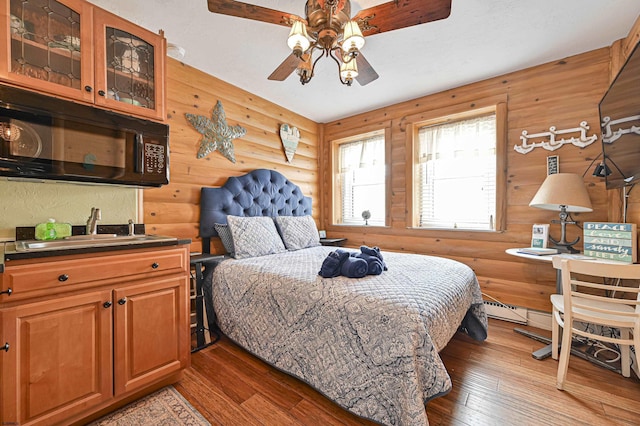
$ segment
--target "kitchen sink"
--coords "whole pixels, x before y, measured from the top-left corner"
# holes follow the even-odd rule
[[[164,242],[177,241],[177,238],[157,235],[124,235],[122,236],[114,234],[95,234],[93,235],[83,235],[67,237],[63,239],[42,241],[40,240],[24,240],[15,242],[15,248],[17,252],[45,251],[52,250],[59,250],[83,248],[103,247],[142,244],[153,242]]]

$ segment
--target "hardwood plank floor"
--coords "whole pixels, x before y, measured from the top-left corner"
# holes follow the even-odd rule
[[[629,379],[574,356],[570,359],[566,390],[558,391],[555,386],[557,362],[550,358],[540,361],[532,358],[531,352],[544,345],[512,331],[515,324],[490,319],[489,337],[484,343],[477,342],[459,332],[440,354],[453,381],[453,388],[449,394],[432,401],[426,406],[430,425],[640,425],[640,380],[634,376]],[[186,371],[184,379],[175,385],[176,389],[214,425],[374,425],[344,410],[307,385],[275,369],[238,347],[223,336],[219,342],[192,355],[192,367]],[[550,333],[532,328],[544,336]]]

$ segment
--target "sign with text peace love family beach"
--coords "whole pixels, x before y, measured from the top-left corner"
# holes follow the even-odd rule
[[[637,262],[637,224],[627,223],[595,222],[585,222],[583,226],[584,246],[584,254],[588,256],[602,259],[633,263]]]

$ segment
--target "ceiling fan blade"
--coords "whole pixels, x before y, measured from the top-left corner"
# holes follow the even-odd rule
[[[447,18],[450,14],[452,0],[393,0],[370,8],[361,10],[353,19],[357,21],[361,29],[362,33],[366,36],[404,28]],[[210,5],[212,0],[209,0]]]
[[[377,73],[366,59],[361,52],[356,58],[356,62],[358,69],[358,75],[356,79],[361,86],[363,86],[377,79],[379,76]]]
[[[246,3],[234,0],[208,0],[208,8],[210,12],[249,19],[290,27],[294,21],[298,20],[306,23],[306,21],[297,15]]]
[[[270,80],[283,81],[297,68],[300,63],[300,59],[292,53],[272,72],[272,74],[267,78]]]

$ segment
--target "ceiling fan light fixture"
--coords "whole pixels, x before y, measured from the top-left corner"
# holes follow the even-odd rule
[[[309,82],[313,76],[313,69],[311,61],[311,56],[308,52],[302,55],[302,56],[299,64],[297,68],[297,72],[300,78],[300,81],[303,85]]]
[[[307,34],[306,25],[301,21],[295,21],[292,26],[287,42],[288,46],[294,53],[299,58],[310,46],[310,41]]]
[[[354,79],[358,76],[358,72],[357,65],[356,61],[352,59],[346,62],[342,62],[340,66],[340,76],[343,83],[350,86]]]
[[[359,27],[356,21],[351,20],[346,23],[343,29],[343,40],[342,47],[343,51],[349,53],[353,52],[358,51],[364,46],[365,40]]]

